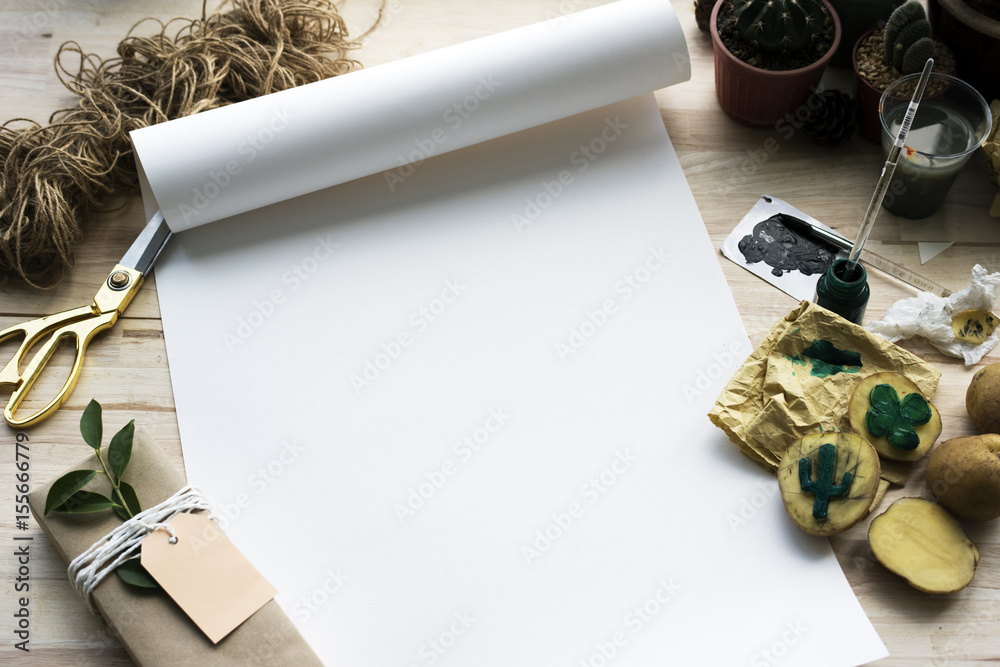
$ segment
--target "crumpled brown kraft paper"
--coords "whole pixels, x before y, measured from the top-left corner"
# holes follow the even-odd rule
[[[940,371],[913,354],[811,302],[803,301],[772,328],[768,335],[730,379],[708,416],[746,455],[771,470],[776,470],[786,448],[805,434],[826,431],[849,431],[848,406],[851,394],[864,377],[878,372],[895,371],[911,379],[930,401],[940,380]],[[845,371],[826,375],[801,353],[816,340],[827,340],[838,349],[861,353],[861,367],[844,366]],[[912,464],[882,458],[883,483],[876,499],[877,505],[889,483],[904,484]]]
[[[165,592],[132,588],[124,583],[113,572],[94,590],[93,601],[106,622],[136,663],[145,667],[182,665],[213,666],[239,666],[292,664],[301,667],[323,666],[321,662],[273,598],[215,646]],[[43,514],[50,483],[70,470],[100,468],[95,454],[29,493],[29,503],[37,521],[67,564],[123,522],[111,511],[89,515]],[[142,508],[149,508],[167,499],[184,485],[184,477],[172,464],[147,431],[136,428],[131,459],[123,479],[135,487]]]

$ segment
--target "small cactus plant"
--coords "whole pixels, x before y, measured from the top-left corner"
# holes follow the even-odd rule
[[[931,36],[931,28],[923,6],[915,0],[911,0],[897,8],[890,16],[883,33],[884,39],[885,62],[904,74],[909,74],[921,71],[927,59],[934,56],[935,44]]]
[[[823,29],[825,14],[821,0],[733,0],[733,13],[736,18],[736,30],[744,41],[755,44],[760,51],[768,53],[795,52],[805,49]]]

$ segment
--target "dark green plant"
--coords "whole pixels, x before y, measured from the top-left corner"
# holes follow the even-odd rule
[[[904,74],[909,74],[921,71],[928,58],[933,57],[935,49],[935,44],[931,36],[932,32],[923,6],[915,0],[911,0],[893,11],[883,31],[885,59],[886,65],[891,65]]]
[[[113,436],[107,449],[106,462],[101,450],[103,435],[102,406],[95,400],[91,400],[81,417],[80,428],[84,441],[95,451],[101,470],[76,470],[65,474],[52,484],[46,497],[44,513],[57,512],[72,514],[84,514],[112,510],[126,521],[142,511],[135,489],[121,478],[131,458],[134,434],[134,419],[128,423]],[[137,586],[153,588],[159,587],[139,563],[139,558],[135,557],[122,563],[115,571],[125,582]],[[109,495],[85,489],[97,476],[104,476],[110,484],[111,491]]]
[[[733,0],[733,13],[736,18],[736,29],[742,39],[757,46],[760,51],[768,53],[795,52],[802,50],[809,46],[822,31],[826,16],[821,0]]]
[[[799,463],[799,478],[802,491],[814,495],[813,517],[817,520],[825,519],[828,514],[828,506],[831,499],[845,495],[849,491],[853,478],[853,473],[844,471],[839,484],[834,484],[834,480],[836,464],[836,445],[827,442],[818,448],[817,476],[815,481],[811,479],[811,465],[808,458],[800,458]]]
[[[908,393],[901,402],[896,391],[890,384],[880,384],[873,388],[869,397],[870,406],[865,418],[868,431],[877,438],[885,435],[892,446],[902,450],[913,450],[918,446],[920,439],[914,427],[930,422],[932,412],[925,398],[919,393]]]

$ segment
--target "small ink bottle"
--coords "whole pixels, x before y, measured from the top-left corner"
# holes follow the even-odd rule
[[[861,263],[855,263],[851,276],[845,274],[849,260],[841,258],[835,261],[818,280],[815,300],[818,305],[834,312],[855,324],[861,325],[870,295],[870,289],[867,283],[867,274]]]

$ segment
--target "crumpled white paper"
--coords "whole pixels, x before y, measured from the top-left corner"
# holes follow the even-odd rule
[[[996,346],[998,339],[996,331],[978,345],[956,340],[951,327],[953,317],[960,312],[971,309],[993,310],[994,298],[1000,282],[1000,273],[989,274],[985,268],[978,264],[972,268],[970,286],[947,297],[942,297],[923,291],[918,296],[898,301],[890,307],[883,319],[869,324],[866,329],[893,342],[919,335],[924,337],[943,354],[964,359],[965,365],[975,365],[991,350]]]

